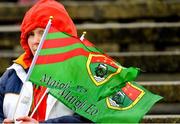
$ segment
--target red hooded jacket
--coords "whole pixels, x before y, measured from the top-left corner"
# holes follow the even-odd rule
[[[31,63],[33,56],[30,49],[28,45],[27,38],[27,34],[34,29],[38,27],[41,28],[45,28],[49,19],[50,16],[53,16],[52,25],[52,26],[56,27],[59,31],[65,32],[74,36],[77,36],[77,31],[75,26],[73,22],[69,16],[63,5],[54,0],[40,0],[26,13],[21,26],[21,42],[20,42],[22,47],[25,51],[25,53],[20,56],[15,62],[22,65],[25,69],[29,67]]]

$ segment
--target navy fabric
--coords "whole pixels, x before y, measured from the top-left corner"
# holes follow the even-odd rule
[[[12,93],[19,94],[20,92],[20,90],[23,84],[19,77],[17,76],[15,70],[11,69],[12,70],[8,70],[8,76],[5,76],[5,79],[7,79],[3,81],[3,78],[2,80],[4,84],[5,91],[3,92],[6,93]]]
[[[4,73],[0,79],[0,123],[2,123],[5,118],[3,112],[3,107],[4,95],[7,93],[12,93],[19,94],[23,83],[22,82],[17,75],[14,69],[9,69],[11,70],[8,70]],[[76,114],[72,116],[65,116],[52,119],[47,120],[42,123],[85,123],[90,122],[90,121],[86,119],[79,115]],[[27,73],[27,70],[26,71]]]
[[[72,116],[65,116],[53,119],[50,119],[43,122],[39,122],[42,123],[93,123],[91,121],[87,119],[82,117],[82,116],[75,114]]]
[[[7,93],[12,93],[19,94],[20,92],[21,86],[22,88],[22,83],[18,76],[16,74],[15,70],[11,69],[9,70],[7,70],[2,76],[0,82],[0,121],[3,121],[4,120],[3,107],[4,95]],[[15,82],[17,83],[14,83]]]

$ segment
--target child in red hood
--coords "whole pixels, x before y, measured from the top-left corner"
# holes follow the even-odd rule
[[[9,123],[14,122],[15,115],[24,115],[21,113],[26,113],[30,115],[37,104],[39,100],[47,88],[42,87],[37,87],[34,85],[31,87],[27,88],[26,93],[30,91],[30,95],[28,97],[24,97],[24,102],[20,103],[18,101],[20,91],[23,95],[22,88],[25,84],[24,80],[27,74],[27,72],[31,64],[34,54],[37,49],[39,42],[44,30],[45,26],[46,26],[50,16],[53,16],[52,25],[59,29],[60,31],[65,32],[74,36],[78,36],[77,35],[76,27],[63,6],[59,3],[53,0],[40,0],[27,12],[23,20],[21,27],[21,45],[25,52],[19,57],[15,60],[13,65],[7,69],[1,78],[0,83],[0,118],[1,122]],[[32,117],[24,116],[16,118],[17,121],[36,123],[41,122],[55,123],[66,122],[72,123],[73,122],[89,122],[86,119],[76,114],[68,108],[62,103],[49,94],[47,94],[42,101],[34,115]],[[20,106],[20,111],[17,111],[18,106]],[[25,106],[29,109],[25,109],[21,106]],[[21,105],[17,105],[18,102]]]

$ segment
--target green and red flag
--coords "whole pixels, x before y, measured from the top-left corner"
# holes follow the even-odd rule
[[[132,82],[136,77],[138,73],[138,69],[133,67],[127,68],[124,67],[107,55],[103,53],[87,40],[85,38],[82,42],[80,39],[59,31],[52,27],[51,27],[46,37],[43,45],[40,51],[37,59],[31,74],[29,78],[30,81],[36,84],[48,87],[50,91],[49,92],[60,101],[77,113],[95,122],[138,122],[146,112],[150,109],[153,104],[162,97],[152,94],[142,87],[136,83]]]

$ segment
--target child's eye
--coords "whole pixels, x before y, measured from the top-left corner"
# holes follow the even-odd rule
[[[27,35],[30,36],[34,36],[36,34],[33,32],[31,32]]]
[[[44,31],[45,30],[40,30],[39,33],[41,35],[43,35]]]

